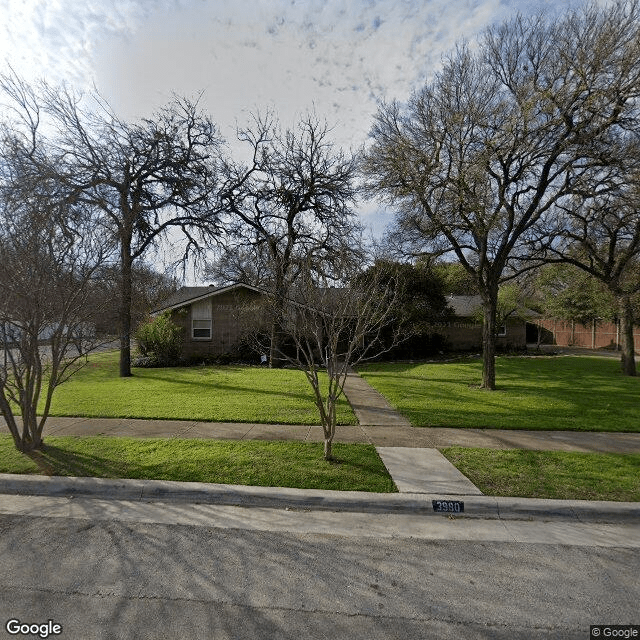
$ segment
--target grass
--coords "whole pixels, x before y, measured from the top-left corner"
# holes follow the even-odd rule
[[[278,370],[246,366],[205,366],[170,368],[135,368],[131,378],[119,378],[118,373],[118,352],[93,355],[86,366],[69,381],[55,390],[51,411],[52,416],[69,416],[121,418],[175,419],[221,422],[249,422],[279,424],[320,424],[310,387],[301,371],[286,369]],[[338,424],[358,424],[347,401],[342,397],[338,405]]]
[[[617,359],[598,357],[498,357],[496,365],[497,392],[481,390],[481,362],[477,359],[464,359],[454,362],[423,364],[371,364],[360,369],[360,374],[417,427],[496,428],[542,430],[607,431],[640,432],[640,377],[624,377]]]
[[[453,447],[442,449],[442,453],[486,495],[540,498],[620,501],[640,501],[640,454],[617,454],[512,450],[498,450]]]
[[[26,455],[17,451],[10,436],[0,436],[0,473],[38,474],[61,476],[172,480],[179,481],[334,490],[349,490],[375,492],[394,492],[398,490],[372,445],[333,443],[335,462],[328,463],[323,459],[321,443],[247,441],[116,438],[112,437],[46,437],[45,450]]]

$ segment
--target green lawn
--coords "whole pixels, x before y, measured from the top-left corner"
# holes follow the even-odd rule
[[[55,391],[51,411],[52,416],[177,419],[222,422],[249,422],[279,424],[320,424],[311,389],[302,372],[288,369],[276,370],[246,366],[202,366],[175,368],[134,368],[132,378],[118,378],[118,352],[93,355],[85,367]],[[342,397],[338,409],[338,424],[358,424],[347,402]]]
[[[416,426],[428,426],[470,428],[498,428],[544,430],[609,431],[640,432],[640,377],[624,377],[617,359],[600,357],[497,357],[496,392],[481,390],[481,362],[477,359],[462,359],[456,362],[421,364],[396,364],[376,363],[360,368],[360,374]]]
[[[17,473],[85,477],[153,479],[247,485],[378,492],[396,492],[395,485],[372,445],[334,443],[333,450],[336,462],[324,462],[321,443],[160,439],[147,439],[104,437],[46,437],[44,451],[27,455],[17,452],[10,436],[1,435],[0,440],[0,473]]]
[[[486,495],[540,498],[624,501],[640,501],[640,454],[616,454],[511,450],[495,450],[453,447],[444,449],[442,453]]]

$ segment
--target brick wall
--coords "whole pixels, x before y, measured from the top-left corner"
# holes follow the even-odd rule
[[[200,356],[215,356],[227,353],[238,343],[246,332],[244,320],[246,316],[243,310],[248,305],[257,305],[260,295],[254,292],[244,290],[230,292],[211,297],[207,302],[211,307],[211,313],[212,327],[210,340],[192,338],[192,326],[191,305],[172,311],[172,320],[184,329],[183,356],[189,358]]]
[[[615,323],[592,322],[587,325],[574,322],[548,319],[536,322],[547,332],[547,339],[542,340],[560,346],[573,346],[596,349],[617,349],[620,343],[619,326]],[[634,330],[634,339],[637,354],[640,347],[640,327],[636,326]]]

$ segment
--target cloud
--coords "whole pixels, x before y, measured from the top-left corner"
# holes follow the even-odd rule
[[[385,98],[406,98],[415,86],[425,81],[439,64],[442,55],[462,36],[472,37],[487,24],[512,12],[518,4],[493,0],[358,0],[347,4],[340,0],[206,0],[88,0],[0,0],[0,42],[0,60],[6,59],[30,79],[44,74],[53,83],[65,82],[88,89],[94,83],[127,117],[145,115],[168,99],[172,92],[191,95],[206,89],[206,105],[218,120],[231,127],[251,110],[274,108],[287,120],[315,105],[316,110],[341,129],[346,143],[358,144],[364,137],[377,100]]]
[[[94,49],[96,82],[126,115],[139,115],[167,100],[172,91],[188,95],[206,89],[206,105],[217,120],[229,127],[246,119],[248,112],[273,108],[287,121],[312,107],[336,126],[346,145],[359,145],[365,137],[378,99],[407,97],[413,87],[427,78],[442,56],[463,33],[472,36],[506,8],[497,0],[474,2],[463,0],[389,0],[349,3],[316,0],[296,1],[274,0],[270,2],[220,0],[200,3],[167,3],[123,23],[128,25],[125,38],[115,30],[110,34],[102,34]]]
[[[152,0],[145,5],[129,1],[113,1],[79,3],[72,0],[0,0],[0,28],[3,34],[0,46],[0,60],[9,62],[23,75],[31,80],[44,77],[55,83],[65,81],[75,85],[85,86],[93,74],[93,48],[98,40],[118,34],[132,33],[141,16],[147,11],[152,10],[156,3]]]

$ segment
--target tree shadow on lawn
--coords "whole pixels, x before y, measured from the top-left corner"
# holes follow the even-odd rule
[[[640,384],[640,378],[626,378],[619,373],[616,361],[584,357],[568,360],[549,359],[524,366],[522,359],[503,358],[499,360],[497,392],[486,391],[469,384],[470,376],[456,377],[444,375],[418,376],[402,374],[422,365],[394,365],[392,370],[374,372],[381,383],[380,389],[388,393],[392,402],[417,426],[463,427],[468,428],[504,428],[542,430],[546,428],[585,431],[640,431],[640,409],[637,401]],[[424,393],[413,393],[408,385],[417,383],[424,386]],[[428,363],[430,375],[436,372],[442,363]]]
[[[111,458],[69,450],[56,445],[50,445],[45,440],[43,449],[39,451],[33,451],[26,454],[38,467],[44,475],[59,476],[83,477],[124,478],[131,477],[126,474],[126,465]]]
[[[391,478],[391,477],[378,454],[375,454],[377,460],[359,461],[349,457],[346,452],[342,447],[343,443],[333,442],[333,456],[331,460],[327,461],[331,466],[343,466],[358,469],[369,474],[377,476],[381,478]]]
[[[146,375],[140,379],[158,380],[169,383],[174,387],[178,387],[182,385],[198,387],[204,393],[218,391],[240,392],[244,394],[254,395],[257,394],[274,396],[275,395],[313,401],[311,393],[307,394],[290,392],[291,391],[258,388],[254,386],[239,386],[226,383],[188,380],[173,377],[166,375],[154,374],[156,375]],[[179,393],[181,392],[176,388],[174,392]]]
[[[622,375],[618,361],[594,356],[582,356],[550,357],[531,359],[516,357],[498,356],[496,363],[496,381],[498,388],[508,389],[521,386],[529,387],[541,378],[550,384],[564,385],[571,387],[588,382],[599,385],[606,383],[614,385],[629,378]],[[377,379],[398,375],[404,380],[419,382],[429,382],[459,384],[480,382],[482,378],[482,361],[476,358],[461,361],[445,362],[401,363],[376,363],[364,366],[358,371],[362,376]],[[427,369],[422,375],[411,375],[410,371]],[[455,367],[461,375],[456,375],[450,370]]]
[[[207,466],[216,463],[209,456],[199,456],[197,449],[190,449],[187,453],[188,462],[182,465],[178,459],[172,464],[167,462],[166,458],[143,460],[131,466],[117,458],[117,450],[110,450],[110,456],[67,449],[64,445],[45,443],[42,450],[26,454],[37,466],[41,474],[51,476],[117,478],[133,479],[146,478],[192,482],[217,482],[233,480],[232,484],[255,484],[269,486],[309,486],[308,472],[299,469],[300,465],[296,463],[287,471],[286,455],[278,465],[278,457],[267,450],[263,452],[257,451],[253,455],[270,459],[279,466],[282,473],[269,480],[270,475],[264,464],[259,466],[257,474],[253,478],[250,460],[243,466],[233,465],[219,479],[206,471]],[[335,488],[344,490],[345,484],[353,483],[352,490],[392,492],[397,491],[390,476],[382,464],[376,465],[375,460],[365,461],[354,459],[338,442],[335,446],[336,459],[325,463],[327,472],[331,468],[331,474],[323,475],[322,443],[314,443],[317,454],[310,461],[322,465],[316,470],[318,488]],[[235,461],[233,448],[221,454],[220,460]],[[283,485],[283,478],[289,478]]]
[[[617,393],[613,399],[605,394],[594,394],[594,389],[573,389],[570,394],[563,388],[522,390],[506,388],[493,392],[465,386],[457,399],[455,390],[449,389],[438,392],[432,389],[425,393],[420,403],[406,396],[396,403],[399,410],[406,415],[414,426],[424,426],[458,428],[492,428],[538,430],[607,431],[640,432],[640,410],[636,393]]]
[[[414,427],[423,428],[500,429],[542,431],[611,432],[624,432],[633,433],[640,432],[640,415],[619,415],[612,419],[607,409],[587,411],[578,402],[574,402],[570,408],[542,407],[509,409],[503,406],[497,406],[483,410],[481,415],[475,407],[463,408],[453,403],[450,408],[432,408],[416,409],[405,404],[399,407],[399,411],[408,418]]]
[[[167,463],[166,459],[157,461],[139,462],[132,466],[116,457],[118,452],[111,450],[109,456],[105,456],[95,453],[80,452],[56,445],[49,445],[45,442],[44,450],[27,454],[45,475],[73,477],[92,477],[116,479],[159,479],[168,480],[179,479],[183,481],[208,481],[202,476],[204,462],[199,462],[197,456],[191,456],[189,460],[192,469],[180,468],[179,472],[173,473],[173,465]]]

